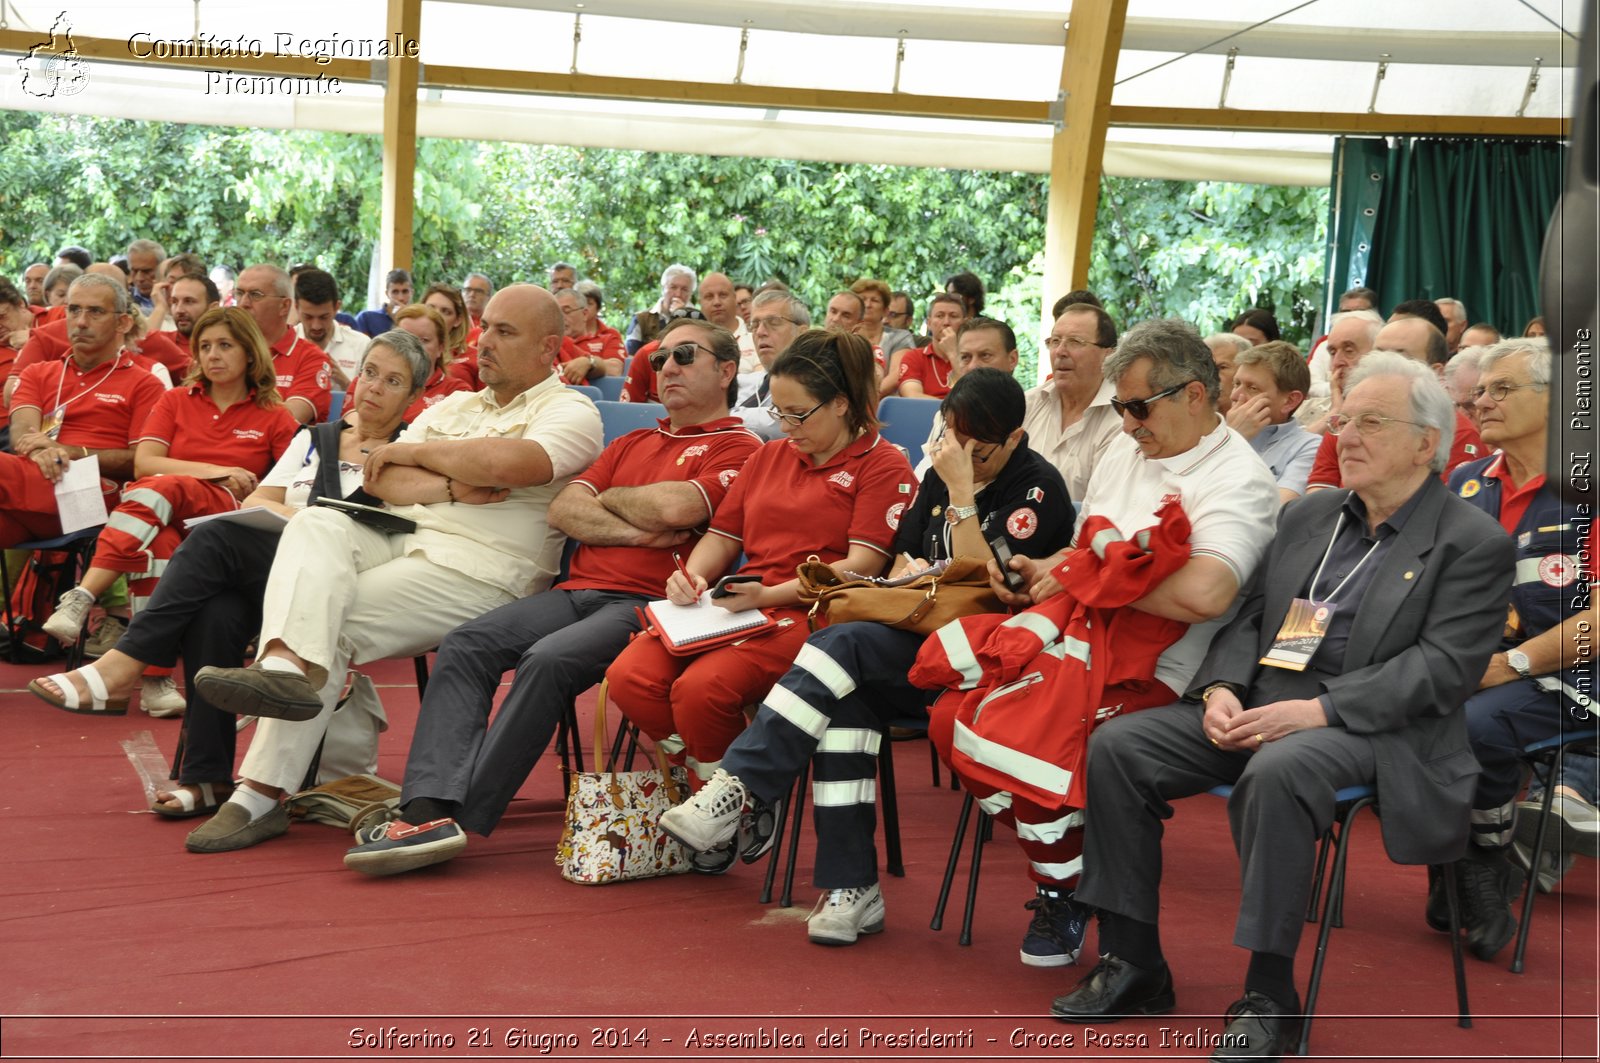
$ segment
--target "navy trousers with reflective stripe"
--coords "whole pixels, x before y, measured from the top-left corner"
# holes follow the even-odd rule
[[[878,878],[874,837],[876,824],[876,752],[888,721],[908,716],[924,716],[929,694],[910,685],[906,676],[925,637],[874,623],[850,623],[830,626],[811,634],[793,666],[765,697],[753,722],[728,749],[721,766],[765,802],[782,799],[810,757],[813,765],[813,810],[817,841],[815,885],[824,890],[872,885]]]

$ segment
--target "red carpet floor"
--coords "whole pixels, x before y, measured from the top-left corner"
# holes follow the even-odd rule
[[[498,831],[446,866],[391,879],[371,880],[341,867],[349,837],[327,827],[297,824],[286,837],[238,854],[189,855],[181,841],[196,821],[168,821],[149,813],[137,762],[170,758],[180,725],[139,715],[96,720],[49,709],[22,690],[38,669],[0,666],[0,1057],[76,1059],[494,1058],[1203,1059],[1242,978],[1246,955],[1230,945],[1238,875],[1221,801],[1203,796],[1184,803],[1168,829],[1162,934],[1178,985],[1178,1014],[1090,1029],[1042,1017],[1082,971],[1027,969],[1016,958],[1030,892],[1019,853],[1003,830],[986,850],[972,947],[957,945],[965,863],[943,932],[928,929],[960,796],[931,786],[923,744],[896,747],[907,877],[885,880],[888,929],[850,949],[823,949],[806,942],[802,922],[816,893],[798,886],[794,909],[758,905],[761,865],[713,879],[692,876],[590,889],[563,882],[553,863],[562,806],[555,755],[548,755]],[[1596,862],[1585,861],[1537,908],[1526,974],[1509,974],[1509,947],[1494,965],[1467,959],[1475,1027],[1457,1029],[1447,942],[1422,924],[1423,869],[1392,866],[1368,817],[1354,839],[1344,929],[1334,932],[1311,1050],[1322,1059],[1596,1059]],[[417,703],[408,661],[373,668],[391,717],[379,771],[399,780]],[[1309,931],[1298,963],[1303,987],[1315,939]],[[800,880],[810,868],[808,831]]]

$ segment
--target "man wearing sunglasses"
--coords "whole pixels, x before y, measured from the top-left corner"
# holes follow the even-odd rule
[[[466,828],[487,837],[543,752],[573,698],[596,683],[639,626],[638,608],[656,596],[674,568],[673,552],[688,552],[759,441],[728,413],[739,355],[731,333],[706,323],[681,320],[668,325],[654,359],[667,415],[658,428],[637,430],[615,441],[556,497],[549,511],[550,524],[579,543],[566,580],[551,590],[497,608],[459,627],[443,641],[421,706],[405,774],[400,820],[363,833],[345,858],[346,866],[373,875],[392,874],[448,860],[466,846]],[[490,712],[504,673],[515,668],[514,680],[491,723]]]
[[[1056,1017],[1084,1024],[1168,1012],[1177,1004],[1158,929],[1162,826],[1174,800],[1230,785],[1229,818],[1240,863],[1241,893],[1233,943],[1250,952],[1242,997],[1229,1008],[1214,1060],[1274,1059],[1295,1053],[1303,1008],[1294,983],[1294,963],[1311,889],[1316,840],[1332,823],[1339,789],[1372,784],[1378,792],[1383,840],[1392,859],[1405,863],[1447,863],[1463,850],[1475,769],[1460,704],[1486,666],[1504,619],[1512,556],[1510,541],[1494,520],[1452,496],[1438,480],[1455,420],[1449,398],[1430,370],[1391,354],[1374,353],[1353,376],[1337,434],[1346,487],[1288,505],[1232,619],[1178,687],[1188,699],[1114,718],[1097,728],[1089,744],[1087,824],[1079,900],[1099,910],[1098,965],[1075,989],[1052,1004]],[[1265,530],[1277,515],[1256,513]],[[1118,396],[1134,392],[1123,377]]]

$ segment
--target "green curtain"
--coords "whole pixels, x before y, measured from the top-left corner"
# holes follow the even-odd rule
[[[1539,258],[1545,232],[1562,187],[1564,146],[1555,139],[1421,138],[1366,139],[1340,138],[1335,147],[1329,235],[1329,309],[1343,290],[1362,284],[1377,291],[1383,311],[1406,299],[1453,297],[1465,303],[1471,322],[1488,321],[1510,336],[1520,334],[1527,321],[1538,313]]]

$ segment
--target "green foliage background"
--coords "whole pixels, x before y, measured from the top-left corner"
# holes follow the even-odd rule
[[[550,262],[565,259],[604,287],[613,323],[655,300],[661,268],[677,261],[753,283],[780,278],[820,311],[831,293],[861,276],[875,276],[924,300],[953,272],[968,268],[986,281],[990,312],[1016,327],[1027,365],[1036,359],[1041,303],[1062,294],[1041,292],[1047,177],[1035,174],[808,162],[429,139],[418,144],[415,273],[422,284],[482,269],[498,283],[543,278]],[[242,129],[0,111],[0,270],[10,276],[72,242],[107,257],[141,235],[236,267],[256,261],[314,262],[336,275],[351,310],[362,305],[381,214],[381,148],[377,136]],[[1183,317],[1209,333],[1252,304],[1274,310],[1290,339],[1307,342],[1319,302],[1328,192],[1322,188],[1105,178],[1089,281],[1120,325],[1165,315]]]

